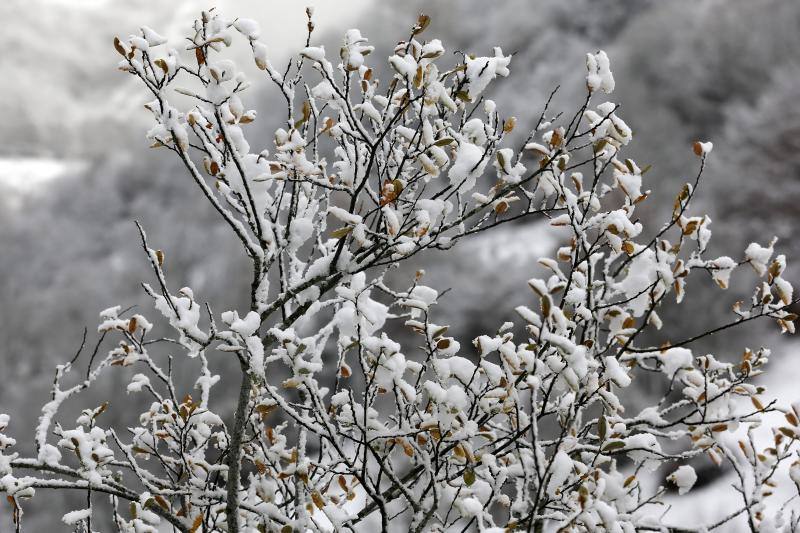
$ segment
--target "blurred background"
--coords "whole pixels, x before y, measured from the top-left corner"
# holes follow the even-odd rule
[[[281,64],[305,43],[304,3],[285,0],[169,0],[1,0],[0,9],[0,274],[0,411],[11,414],[15,435],[24,447],[52,380],[54,365],[72,358],[86,326],[92,339],[99,311],[115,304],[137,305],[153,316],[139,283],[150,275],[132,220],[139,220],[148,231],[152,246],[165,250],[172,287],[190,286],[216,310],[245,309],[249,276],[238,246],[170,154],[147,148],[148,113],[141,107],[149,98],[133,79],[115,70],[118,57],[111,43],[115,35],[128,36],[144,24],[177,41],[201,10],[219,4],[225,16],[257,19],[274,62]],[[800,222],[800,3],[796,0],[575,0],[435,1],[318,0],[315,4],[316,39],[337,51],[344,30],[358,26],[378,49],[371,58],[386,57],[423,11],[433,19],[424,37],[442,39],[447,49],[487,55],[495,45],[514,53],[511,76],[495,84],[491,95],[503,116],[518,116],[521,132],[540,112],[548,94],[560,84],[553,110],[573,111],[584,90],[585,52],[606,49],[618,84],[610,99],[622,105],[620,114],[634,129],[633,155],[641,165],[653,164],[644,188],[654,190],[640,215],[659,226],[679,189],[698,169],[690,146],[695,139],[710,140],[716,145],[693,210],[710,212],[717,253],[739,257],[747,243],[779,237],[778,248],[790,258],[790,279],[798,281],[800,240],[791,237]],[[440,290],[452,288],[440,305],[438,320],[466,341],[511,319],[513,307],[530,299],[524,281],[536,274],[535,261],[559,243],[536,222],[503,227],[461,244],[454,253],[423,256],[412,268],[425,267],[428,284]],[[744,346],[772,345],[774,351],[771,387],[785,400],[800,397],[792,388],[800,376],[793,341],[777,337],[774,324],[754,324],[745,329],[709,339],[700,349],[713,350],[723,359],[738,360]],[[731,320],[730,305],[749,294],[719,291],[700,284],[692,298],[664,315],[671,325],[662,336],[682,337]],[[279,96],[253,66],[249,105],[260,112],[252,144],[267,147],[284,114]],[[31,532],[60,527],[62,509],[34,503],[25,518]],[[708,466],[698,464],[705,487],[697,495],[714,494],[730,474]],[[675,520],[689,523],[725,510],[695,504],[691,509],[676,506]],[[125,377],[92,391],[94,401],[117,397]],[[0,532],[11,529],[9,509],[0,506]],[[750,281],[744,273],[731,284]],[[652,393],[642,386],[642,402]],[[240,49],[242,64],[252,64]]]

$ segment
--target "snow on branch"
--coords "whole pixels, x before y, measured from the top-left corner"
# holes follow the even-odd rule
[[[793,288],[784,277],[786,258],[755,242],[737,256],[707,257],[711,219],[690,209],[712,144],[697,142],[698,172],[677,194],[671,216],[660,228],[645,228],[635,211],[649,196],[645,168],[622,154],[634,138],[616,103],[594,100],[615,86],[606,52],[587,54],[586,101],[568,121],[546,107],[520,151],[508,146],[517,122],[486,97],[492,85],[511,74],[514,59],[496,48],[487,55],[447,54],[444,42],[422,37],[430,21],[424,14],[387,59],[375,59],[371,42],[356,29],[348,30],[336,55],[313,43],[313,11],[309,9],[307,45],[283,68],[275,68],[256,22],[203,11],[179,49],[151,29],[115,42],[121,70],[138,78],[150,95],[154,124],[147,135],[152,147],[173,152],[252,263],[250,307],[215,313],[187,286],[176,291],[164,268],[165,252],[151,248],[142,226],[138,228],[154,282],[142,284],[170,337],[158,337],[150,318],[115,307],[101,312],[101,340],[115,338],[114,347],[93,349],[86,378],[68,388],[62,384],[76,363],[59,366],[34,437],[38,455],[29,459],[14,451],[10,416],[0,414],[0,483],[20,524],[24,502],[39,488],[87,491],[89,506],[65,511],[63,522],[91,530],[97,497],[109,497],[115,526],[123,532],[154,532],[167,523],[179,531],[371,531],[399,520],[413,531],[668,531],[661,508],[667,490],[653,472],[665,464],[680,495],[690,492],[698,476],[687,461],[698,456],[733,467],[742,509],[711,528],[744,517],[754,532],[764,524],[798,524],[796,500],[765,509],[779,466],[796,458],[800,408],[762,400],[766,392],[750,382],[767,368],[769,349],[745,350],[736,365],[692,350],[696,340],[755,319],[768,318],[794,333]],[[549,274],[529,280],[530,304],[515,308],[520,319],[462,345],[436,318],[441,294],[420,273],[404,287],[391,287],[385,272],[426,249],[449,250],[462,238],[523,217],[551,225],[564,246],[539,262]],[[648,333],[662,328],[662,306],[683,299],[689,277],[703,277],[726,289],[741,266],[750,265],[759,278],[749,302],[739,302],[718,328],[650,346]],[[237,38],[251,47],[254,65],[286,98],[286,121],[269,140],[247,137],[248,126],[259,118],[247,103],[248,78],[225,54]],[[112,372],[125,373],[127,394],[147,396],[151,404],[143,413],[125,413],[127,433],[104,426],[105,405],[86,407],[75,422],[64,421],[59,408]],[[225,357],[235,357],[242,373],[234,415],[214,413],[210,399],[221,377],[211,370]],[[643,374],[661,379],[664,400],[633,413],[628,395]],[[197,369],[193,390],[182,390],[173,378],[172,358],[160,349],[166,343],[170,353],[191,358]],[[780,410],[787,418],[770,443],[758,442],[753,433],[766,412]],[[372,65],[388,66],[388,79],[379,80]],[[400,326],[415,337],[393,336]],[[790,478],[800,484],[796,460]]]

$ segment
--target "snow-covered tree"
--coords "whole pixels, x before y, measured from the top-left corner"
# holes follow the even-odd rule
[[[605,52],[587,53],[584,104],[568,113],[554,112],[546,101],[536,124],[518,124],[482,94],[499,77],[509,76],[512,57],[496,47],[489,55],[447,54],[442,41],[422,37],[430,20],[423,14],[388,59],[392,78],[380,81],[370,66],[372,47],[357,29],[347,31],[334,64],[323,47],[312,45],[314,22],[309,8],[307,46],[282,70],[273,65],[255,22],[206,12],[194,23],[184,51],[165,47],[166,40],[150,28],[114,43],[122,70],[140,79],[154,99],[145,105],[156,121],[147,136],[154,148],[172,151],[252,265],[249,308],[215,312],[202,296],[169,277],[170,253],[154,248],[141,225],[137,225],[153,280],[142,285],[159,319],[117,306],[102,311],[98,340],[57,368],[50,399],[43,407],[33,437],[37,452],[32,458],[16,453],[11,417],[0,414],[0,489],[7,494],[18,530],[22,529],[25,500],[41,489],[85,492],[84,506],[64,512],[64,523],[92,532],[107,511],[119,532],[156,532],[161,524],[183,532],[390,530],[393,524],[416,531],[669,531],[661,510],[667,490],[655,470],[665,464],[680,495],[690,491],[697,477],[688,460],[700,456],[735,470],[740,510],[701,531],[742,519],[752,531],[797,530],[796,497],[769,505],[776,482],[800,483],[796,441],[800,435],[800,403],[787,407],[766,400],[764,389],[751,383],[769,361],[768,348],[745,349],[737,364],[691,350],[696,341],[761,317],[776,320],[784,332],[794,333],[793,288],[782,276],[787,259],[754,242],[738,257],[707,257],[711,219],[690,209],[712,144],[696,141],[697,175],[677,193],[671,215],[662,227],[646,232],[635,209],[648,198],[643,168],[624,154],[633,132],[605,96],[616,85]],[[476,337],[472,346],[462,346],[436,318],[441,295],[420,270],[400,287],[386,273],[427,249],[447,253],[461,240],[523,217],[546,220],[563,247],[538,261],[548,275],[528,280],[530,305],[515,307],[519,319]],[[748,302],[738,302],[717,327],[651,346],[646,333],[662,328],[661,306],[683,299],[688,277],[703,277],[726,290],[734,271],[748,264],[760,278]],[[235,39],[250,45],[255,64],[284,95],[286,123],[262,149],[244,134],[257,115],[245,105],[246,77],[224,54]],[[126,394],[146,396],[151,404],[141,413],[127,412],[117,401],[85,406],[73,423],[62,411],[83,392],[119,373],[126,375]],[[226,420],[215,404],[216,366],[236,360],[241,380],[233,416]],[[632,413],[625,394],[642,375],[660,376],[664,396],[657,403]],[[754,435],[765,414],[780,412],[785,418],[766,443]],[[103,422],[110,408],[126,418],[126,432]],[[529,131],[524,143],[510,147],[506,137],[517,127]],[[189,359],[194,387],[184,387],[184,372]]]

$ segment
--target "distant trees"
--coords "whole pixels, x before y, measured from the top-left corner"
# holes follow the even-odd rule
[[[137,77],[152,95],[150,145],[173,153],[250,265],[249,307],[219,312],[169,273],[171,257],[137,224],[141,244],[153,274],[143,286],[160,318],[118,305],[102,311],[97,342],[86,339],[71,361],[60,365],[32,438],[37,453],[30,458],[15,452],[12,417],[0,414],[0,489],[7,494],[18,530],[23,529],[25,501],[41,489],[85,493],[85,504],[64,514],[63,521],[79,530],[94,530],[106,511],[119,532],[155,532],[161,523],[183,532],[226,531],[388,530],[398,520],[414,531],[466,530],[669,531],[659,507],[667,490],[651,472],[663,463],[676,466],[668,479],[684,495],[697,478],[687,461],[700,455],[735,470],[741,507],[709,529],[740,519],[753,531],[798,528],[797,498],[767,506],[778,471],[787,465],[790,483],[800,482],[800,462],[792,463],[800,434],[800,405],[780,406],[762,399],[764,390],[750,382],[765,369],[770,350],[746,348],[736,365],[691,350],[698,340],[759,318],[775,320],[783,331],[794,333],[793,288],[783,276],[787,260],[774,252],[774,241],[751,245],[734,258],[709,256],[710,219],[689,209],[713,145],[696,141],[697,174],[677,192],[668,221],[647,233],[635,210],[648,199],[646,167],[623,155],[633,136],[617,105],[602,98],[616,87],[606,52],[587,54],[584,103],[569,113],[553,112],[547,100],[535,124],[519,124],[482,95],[498,76],[509,76],[512,57],[496,47],[489,55],[447,54],[442,41],[422,37],[431,20],[423,14],[389,57],[392,77],[380,81],[371,67],[374,48],[357,29],[347,31],[334,64],[323,47],[312,44],[314,21],[309,8],[307,46],[282,69],[273,65],[256,22],[203,12],[190,31],[185,51],[166,47],[166,40],[150,28],[113,44],[121,56],[120,69]],[[539,261],[548,274],[529,280],[530,304],[514,308],[519,319],[477,336],[472,347],[461,345],[436,318],[440,295],[421,270],[399,287],[386,274],[425,250],[451,251],[462,239],[526,217],[546,221],[563,246]],[[687,278],[704,278],[726,290],[736,269],[749,265],[760,278],[750,298],[712,329],[688,332],[661,345],[648,344],[645,334],[661,328],[664,304],[684,299]],[[224,52],[235,39],[250,45],[255,63],[284,96],[286,122],[263,149],[244,133],[257,117],[243,99],[249,81]],[[81,393],[122,373],[127,393],[146,397],[149,404],[140,414],[118,402],[84,405],[74,423],[62,413]],[[215,368],[234,360],[241,377],[233,417],[219,415],[213,401],[220,378]],[[631,383],[644,375],[660,377],[664,396],[649,407],[626,413]],[[752,431],[767,413],[781,410],[785,419],[768,442],[759,442]],[[107,426],[108,409],[128,419],[126,433]],[[411,331],[414,341],[401,343],[392,328]],[[193,387],[174,369],[191,365]],[[507,137],[524,129],[525,141],[511,147]],[[234,288],[234,280],[220,277],[214,285]]]
[[[724,137],[726,144],[722,164],[715,168],[712,185],[716,200],[714,204],[718,219],[728,221],[740,217],[745,223],[727,225],[724,237],[730,240],[753,239],[766,233],[775,234],[793,254],[800,249],[796,240],[797,206],[800,201],[800,111],[793,104],[800,95],[800,90],[796,82],[800,73],[800,67],[787,68],[777,73],[752,106],[743,105],[733,106],[729,109]],[[732,185],[737,189],[737,195],[721,194]]]

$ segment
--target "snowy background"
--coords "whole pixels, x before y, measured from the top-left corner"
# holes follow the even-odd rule
[[[52,366],[72,357],[86,325],[93,332],[98,311],[116,303],[147,305],[138,281],[148,273],[132,220],[140,220],[159,247],[167,251],[169,275],[212,301],[215,309],[242,308],[248,282],[237,244],[207,208],[183,172],[168,155],[148,148],[144,138],[148,117],[142,106],[147,97],[133,81],[115,70],[117,56],[111,44],[114,35],[128,35],[144,24],[177,39],[201,9],[220,3],[227,17],[246,16],[258,20],[274,60],[304,45],[305,34],[303,2],[266,0],[195,1],[191,0],[1,0],[0,5],[0,118],[0,410],[32,425],[52,379]],[[604,48],[611,58],[617,84],[614,97],[635,134],[634,155],[643,164],[653,164],[645,186],[655,193],[642,215],[659,221],[682,184],[696,170],[690,144],[699,137],[715,144],[698,206],[711,213],[718,251],[734,255],[752,240],[766,241],[777,234],[781,251],[796,262],[788,278],[797,282],[800,262],[800,239],[792,237],[800,222],[800,8],[798,0],[573,0],[437,1],[317,0],[316,5],[317,38],[335,50],[345,29],[358,26],[385,57],[423,10],[434,20],[427,34],[441,38],[450,49],[487,54],[495,44],[514,54],[511,77],[495,85],[492,96],[505,116],[516,115],[522,124],[539,113],[549,91],[561,84],[554,108],[570,111],[583,92],[584,53]],[[523,282],[534,275],[535,259],[557,244],[558,237],[536,225],[510,225],[462,244],[454,254],[426,256],[413,266],[427,269],[429,284],[441,290],[450,287],[441,310],[457,335],[467,340],[504,322],[515,305],[531,298]],[[800,366],[795,341],[779,338],[759,324],[711,340],[703,347],[730,361],[738,358],[744,346],[772,345],[775,354],[769,383],[783,400],[796,400]],[[743,296],[732,290],[722,296],[699,287],[696,296],[664,316],[673,322],[669,332],[693,332],[728,321],[730,305]],[[259,130],[266,138],[283,116],[277,93],[265,84],[259,90]],[[724,502],[729,473],[700,462],[701,497]],[[694,498],[670,512],[678,524],[726,513],[726,505],[703,506]],[[62,527],[58,505],[39,505],[25,517],[31,532]],[[94,392],[119,402],[112,382]],[[11,528],[8,509],[0,506],[0,532]],[[18,434],[31,429],[16,425]]]

